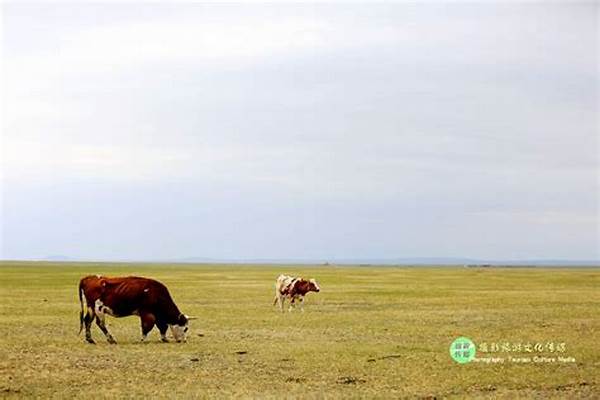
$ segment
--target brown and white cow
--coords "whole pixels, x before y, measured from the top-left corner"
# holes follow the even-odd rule
[[[98,327],[105,335],[109,343],[116,344],[116,341],[106,328],[105,316],[121,317],[136,315],[141,318],[142,341],[146,340],[148,334],[153,328],[155,324],[158,328],[163,342],[168,342],[166,333],[169,327],[176,342],[186,342],[189,317],[180,312],[172,299],[166,286],[156,280],[140,277],[106,277],[98,275],[83,277],[79,284],[79,298],[81,306],[80,319],[80,334],[84,324],[86,332],[86,342],[95,343],[91,335],[91,325],[95,318]]]
[[[273,305],[279,304],[282,312],[284,311],[284,303],[286,298],[290,298],[290,304],[289,311],[291,312],[293,307],[295,307],[295,300],[299,300],[301,307],[301,311],[303,311],[304,297],[308,292],[319,292],[320,288],[316,281],[313,279],[308,280],[298,277],[287,276],[282,274],[277,279],[275,286],[275,297]]]

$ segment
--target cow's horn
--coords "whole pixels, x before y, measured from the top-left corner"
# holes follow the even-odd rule
[[[186,316],[187,320],[194,320],[198,319],[198,317],[188,316]]]

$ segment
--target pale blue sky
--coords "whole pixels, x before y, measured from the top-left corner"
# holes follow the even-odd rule
[[[598,142],[598,5],[593,3],[426,3],[417,4],[241,5],[129,5],[3,4],[2,233],[0,258],[40,258],[56,253],[86,259],[253,258],[370,258],[463,256],[496,259],[553,258],[600,259]]]

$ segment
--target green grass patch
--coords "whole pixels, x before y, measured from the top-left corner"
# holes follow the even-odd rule
[[[91,397],[284,398],[415,398],[433,396],[440,398],[575,398],[599,398],[600,354],[600,269],[500,269],[298,266],[251,266],[4,262],[0,264],[0,397],[68,398],[82,396]],[[89,346],[78,333],[79,325],[78,279],[87,274],[148,276],[165,282],[181,311],[200,318],[192,322],[188,344],[160,343],[157,330],[150,334],[150,343],[138,343],[141,336],[138,317],[108,318],[108,327],[120,344],[111,347],[94,324],[92,333],[98,344]],[[541,353],[546,357],[569,356],[577,361],[569,363],[548,363],[456,364],[449,356],[449,344],[458,336],[467,336],[477,343],[557,342],[566,344],[565,353]],[[272,305],[275,279],[280,272],[317,278],[322,292],[308,294],[304,312],[280,313]],[[478,353],[477,357],[535,356],[524,352]]]

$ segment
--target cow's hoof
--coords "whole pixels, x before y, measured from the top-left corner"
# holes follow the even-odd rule
[[[96,344],[96,342],[92,339],[87,339],[86,342],[90,344]]]
[[[112,338],[111,338],[107,340],[109,342],[107,343],[113,344],[117,344],[116,340]]]
[[[161,342],[165,343],[169,343],[169,340],[165,338],[161,338]]]

